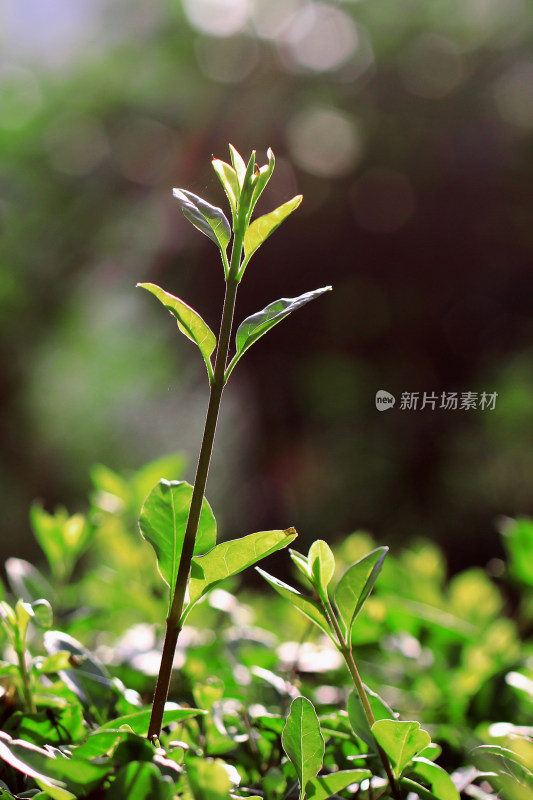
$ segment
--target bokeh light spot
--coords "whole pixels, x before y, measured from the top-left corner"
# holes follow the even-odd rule
[[[214,36],[225,37],[234,35],[242,30],[248,19],[250,10],[248,0],[183,0],[183,7],[190,24],[199,31]]]
[[[300,67],[311,69],[317,71],[329,71],[337,69],[346,63],[354,53],[358,43],[357,28],[351,18],[342,10],[323,3],[315,3],[306,6],[294,14],[281,38],[293,63]]]
[[[251,20],[254,31],[258,37],[272,40],[277,38],[281,35],[295,13],[302,8],[307,5],[307,0],[269,0],[269,3],[262,0],[255,0],[252,7],[251,16]]]
[[[35,76],[31,71],[16,64],[5,64],[0,67],[0,127],[11,129],[18,129],[27,124],[38,110],[42,101],[41,91]]]
[[[201,68],[207,76],[213,80],[221,83],[232,84],[238,83],[246,78],[258,63],[259,57],[257,43],[249,37],[240,36],[229,39],[206,37],[200,38],[196,45],[196,51],[197,59]]]
[[[363,147],[361,134],[353,118],[338,109],[324,107],[316,107],[303,110],[293,117],[288,126],[287,137],[292,159],[303,169],[311,174],[321,177],[338,177],[350,172],[362,156]]]
[[[107,139],[102,126],[97,118],[84,113],[65,113],[56,118],[49,127],[44,137],[43,143],[52,165],[56,170],[68,174],[81,176],[92,172],[107,154],[109,149]]]
[[[503,120],[517,127],[527,129],[533,128],[533,61],[520,61],[514,65],[496,81],[494,88],[494,97],[498,111]]]
[[[413,94],[425,98],[439,99],[446,96],[459,86],[464,76],[464,69],[463,58],[454,42],[450,39],[431,33],[418,36],[402,55],[399,61],[399,68],[402,80],[407,90]]]
[[[364,173],[355,184],[352,191],[352,207],[355,218],[361,227],[376,233],[386,234],[394,232],[407,222],[414,212],[415,204],[415,197],[409,181],[404,174],[389,169],[381,168],[373,168]]]

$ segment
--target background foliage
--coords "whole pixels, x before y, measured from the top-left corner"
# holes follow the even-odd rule
[[[247,531],[296,525],[307,541],[367,526],[383,542],[422,534],[445,544],[453,568],[501,554],[493,523],[495,514],[533,511],[528,477],[532,471],[531,260],[533,242],[530,222],[532,121],[531,0],[439,0],[332,2],[313,0],[87,0],[73,4],[67,0],[4,0],[1,6],[0,119],[2,245],[0,263],[0,498],[4,519],[3,555],[24,553],[29,543],[27,508],[36,496],[50,508],[60,501],[73,510],[83,504],[90,466],[99,461],[118,469],[135,468],[162,451],[196,452],[204,412],[203,369],[175,335],[174,327],[134,288],[136,281],[154,281],[190,301],[210,324],[218,317],[223,287],[208,245],[182,218],[169,189],[179,185],[221,204],[223,197],[205,157],[211,153],[225,158],[228,140],[242,152],[272,146],[279,162],[264,202],[265,209],[300,191],[306,199],[290,224],[258,258],[241,298],[242,317],[272,300],[271,283],[291,298],[321,276],[336,289],[310,314],[290,322],[294,348],[274,332],[235,377],[220,430],[210,496],[229,538],[245,519]],[[381,387],[391,392],[498,391],[495,412],[375,410],[374,394]],[[224,477],[237,469],[241,488],[230,493]]]

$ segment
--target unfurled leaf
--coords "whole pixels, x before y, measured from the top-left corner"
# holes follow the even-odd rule
[[[249,225],[244,237],[244,250],[247,262],[253,254],[260,246],[276,229],[300,204],[302,200],[302,195],[298,195],[293,198],[271,212],[256,219]]]
[[[307,800],[326,800],[351,785],[360,783],[364,780],[370,779],[372,775],[371,771],[366,769],[356,769],[352,770],[341,770],[322,776],[315,777],[308,781],[306,788],[306,794]]]
[[[349,695],[347,708],[350,724],[355,734],[361,739],[370,747],[375,750],[375,740],[360,699],[356,691],[354,689]],[[392,710],[379,695],[371,690],[366,686],[364,686],[365,690],[375,721],[385,719],[395,720],[395,716]]]
[[[180,562],[182,549],[192,496],[193,488],[188,482],[161,480],[149,494],[143,506],[139,522],[142,535],[153,547],[156,553],[159,571],[163,579],[169,585],[171,598],[173,593]],[[208,552],[216,544],[216,523],[212,510],[204,497],[194,548],[195,554]]]
[[[209,376],[212,377],[213,372],[210,357],[216,346],[216,338],[212,331],[197,312],[181,300],[152,283],[140,283],[136,285],[146,290],[154,295],[176,319],[180,331],[198,346],[206,365]]]
[[[256,571],[283,597],[288,600],[327,634],[331,637],[331,634],[328,621],[320,605],[315,601],[303,595],[296,589],[267,573],[257,566]]]
[[[311,545],[308,555],[308,562],[312,576],[314,585],[322,598],[327,599],[327,587],[333,576],[335,569],[335,560],[332,552],[328,544],[322,540],[317,540]]]
[[[315,778],[322,766],[325,749],[325,744],[320,729],[320,724],[314,706],[307,698],[299,697],[292,702],[282,736],[282,744],[285,752],[295,768],[300,785],[300,800],[304,798],[308,781]]]
[[[204,555],[193,558],[189,586],[189,605],[186,611],[204,594],[224,579],[240,572],[265,557],[288,545],[296,538],[297,534],[294,528],[290,529],[260,532],[237,539],[218,544],[210,551]]]
[[[213,159],[212,165],[224,189],[230,203],[234,220],[236,218],[238,203],[240,192],[240,187],[236,172],[234,168],[225,162],[219,159]]]
[[[389,547],[380,547],[369,553],[349,567],[340,580],[335,593],[335,602],[340,615],[346,627],[348,643],[350,641],[354,621],[371,591],[379,575]]]
[[[139,800],[171,800],[174,796],[174,783],[170,777],[162,775],[156,764],[146,761],[133,761],[123,765],[118,771],[115,779],[106,794],[106,800],[124,800],[128,798]]]
[[[246,163],[240,154],[232,144],[229,145],[231,159],[237,178],[240,190],[242,188],[247,168]]]
[[[228,220],[221,209],[210,204],[190,191],[179,189],[173,189],[173,195],[179,202],[184,215],[195,227],[210,238],[224,253],[231,238],[231,229]]]
[[[312,576],[311,569],[309,564],[308,557],[290,548],[289,554],[291,559],[301,573],[310,581],[312,580]]]
[[[252,211],[259,198],[267,184],[273,172],[275,165],[275,160],[274,153],[270,147],[267,152],[268,164],[261,167],[255,179],[250,210]]]
[[[413,721],[406,721],[383,719],[374,723],[371,730],[378,743],[393,763],[393,772],[395,777],[399,778],[403,770],[411,760],[425,748],[430,743],[431,739],[428,733],[420,728],[420,723]]]
[[[226,379],[239,359],[248,348],[271,328],[293,312],[324,293],[331,290],[331,285],[304,294],[296,298],[282,298],[270,304],[260,311],[245,319],[238,328],[236,336],[236,353],[226,371]]]
[[[447,772],[438,765],[424,757],[415,757],[412,761],[412,768],[415,773],[428,783],[433,794],[440,800],[460,800],[460,795],[451,778]]]
[[[98,728],[98,731],[117,730],[123,725],[128,725],[134,733],[140,736],[146,736],[148,731],[151,713],[151,708],[147,708],[109,721]],[[203,715],[207,712],[201,709],[186,707],[182,707],[175,703],[167,702],[165,705],[162,728],[174,722],[182,721],[198,715]]]

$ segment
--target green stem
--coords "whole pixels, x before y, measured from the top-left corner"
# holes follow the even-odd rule
[[[225,371],[228,355],[238,283],[236,276],[241,257],[244,234],[244,225],[235,232],[230,268],[227,281],[213,378],[210,382],[210,394],[204,429],[187,523],[177,576],[170,610],[167,618],[166,633],[162,653],[160,668],[153,700],[151,716],[148,733],[148,739],[159,737],[162,725],[165,705],[168,695],[175,651],[182,626],[182,616],[186,590],[188,581],[213,447],[222,394],[225,384]]]
[[[36,709],[33,698],[26,663],[24,646],[21,647],[17,647],[16,650],[24,700],[25,709],[27,713],[35,713]]]
[[[338,646],[343,657],[355,687],[363,708],[367,720],[370,727],[372,727],[376,721],[363,683],[353,656],[351,644],[347,642],[342,631],[332,606],[329,598],[321,598],[324,609],[332,627],[338,640]],[[402,800],[402,795],[394,777],[390,763],[387,754],[376,741],[376,746],[386,774],[393,795],[396,800]]]

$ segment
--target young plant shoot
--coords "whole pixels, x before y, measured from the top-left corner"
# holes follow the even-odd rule
[[[175,188],[173,193],[185,217],[199,230],[211,239],[220,252],[226,287],[218,338],[197,312],[180,299],[151,283],[138,284],[157,298],[176,319],[179,330],[196,344],[205,363],[209,382],[209,400],[194,486],[181,482],[160,481],[145,501],[140,518],[141,533],[155,548],[160,574],[170,589],[166,633],[148,733],[150,739],[159,737],[168,693],[174,655],[179,635],[188,614],[199,598],[226,577],[237,573],[293,541],[296,536],[295,529],[261,532],[216,545],[216,523],[211,509],[204,496],[223,390],[235,366],[248,348],[271,328],[295,310],[332,288],[327,286],[296,297],[277,300],[244,320],[236,331],[234,355],[230,358],[230,343],[237,291],[249,261],[261,245],[300,204],[302,196],[298,195],[274,210],[252,220],[255,205],[273,173],[275,162],[273,151],[267,150],[268,162],[258,169],[253,151],[247,164],[234,147],[230,145],[231,164],[214,158],[212,164],[227,196],[231,210],[231,224],[223,211],[189,191]]]

